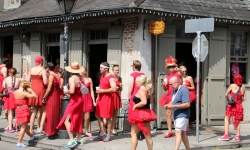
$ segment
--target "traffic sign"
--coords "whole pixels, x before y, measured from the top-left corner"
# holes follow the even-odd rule
[[[208,53],[208,41],[203,33],[201,36],[201,45],[200,56],[200,60],[202,63],[205,59]],[[192,45],[192,54],[197,61],[198,53],[198,43],[197,45],[198,38],[196,37],[193,42]]]
[[[185,21],[185,33],[196,33],[197,31],[204,32],[213,32],[214,30],[214,18],[205,18],[201,19],[190,19]]]

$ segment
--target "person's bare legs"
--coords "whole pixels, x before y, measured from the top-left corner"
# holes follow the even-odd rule
[[[90,112],[85,112],[84,115],[84,124],[85,130],[85,134],[89,132],[89,128],[90,116]]]
[[[98,117],[95,118],[97,118],[100,129],[100,133],[98,134],[103,135],[105,134],[104,129],[104,123],[102,118]]]
[[[176,135],[175,144],[175,150],[179,150],[179,149],[181,143],[182,137],[182,131],[180,130],[175,130],[175,137]]]
[[[37,129],[40,129],[41,117],[42,111],[41,107],[38,107],[38,110],[35,118],[37,118]]]
[[[187,131],[189,132],[190,131],[189,126],[189,119],[188,122],[186,130]]]
[[[240,124],[238,124],[237,129],[236,136],[240,136]]]
[[[26,122],[21,124],[21,128],[19,134],[18,140],[18,144],[22,143],[25,132],[28,136],[33,137],[33,136],[30,132],[28,128],[28,123]]]
[[[144,125],[147,129],[149,132],[149,134],[147,135],[144,134],[145,139],[147,144],[148,150],[152,150],[153,148],[153,141],[150,134],[151,129],[150,122],[145,122]]]
[[[40,130],[43,130],[44,125],[46,117],[46,107],[44,104],[41,108],[41,112],[40,110],[41,114],[41,118],[40,125]]]
[[[30,120],[30,132],[32,133],[35,131],[33,131],[35,119],[36,115],[38,111],[38,107],[37,106],[33,106],[32,105],[33,109]],[[40,120],[40,118],[36,118],[39,120]]]
[[[8,121],[9,129],[12,129],[13,119],[13,109],[9,109],[7,110],[8,112],[8,120],[7,118]]]
[[[65,120],[64,122],[67,132],[69,136],[70,141],[74,141],[73,133],[70,131],[70,120],[69,122],[70,118],[70,115],[68,115]]]
[[[172,132],[172,110],[170,109],[166,109],[166,113],[167,121],[168,131],[171,132]]]
[[[230,116],[225,116],[224,120],[225,134],[227,134],[228,136],[229,132],[229,122]]]
[[[107,124],[107,135],[110,136],[111,134],[111,127],[112,123],[110,118],[106,118]]]
[[[117,119],[117,115],[118,109],[114,109],[112,119],[112,123],[111,130],[112,134],[117,134],[115,130],[116,121]]]
[[[190,147],[188,138],[185,132],[186,131],[182,131],[181,133],[181,137],[186,149],[186,150],[190,150]]]
[[[137,135],[139,131],[139,129],[137,125],[136,124],[132,124],[131,127],[131,150],[136,150],[138,143]]]

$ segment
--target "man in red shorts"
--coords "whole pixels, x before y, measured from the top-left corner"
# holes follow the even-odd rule
[[[181,80],[183,74],[184,73],[180,71],[178,67],[177,69],[177,60],[171,56],[165,60],[166,66],[165,66],[167,70],[169,70],[170,73],[167,75],[162,83],[162,88],[163,86],[164,91],[168,91],[161,97],[160,101],[160,105],[163,107],[167,104],[171,103],[172,99],[172,90],[173,90],[169,83],[170,78],[174,76],[178,78],[180,81],[180,83],[182,83]],[[166,115],[167,121],[168,131],[164,137],[167,138],[175,137],[174,136],[174,134],[172,132],[172,110],[169,108],[165,108],[166,110]]]

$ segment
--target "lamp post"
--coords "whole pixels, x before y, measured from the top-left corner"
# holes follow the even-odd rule
[[[69,49],[68,32],[68,23],[66,19],[66,18],[71,12],[72,11],[75,4],[77,0],[56,0],[57,3],[59,7],[62,12],[62,15],[64,15],[64,39],[63,37],[64,43],[64,66],[68,66],[68,55]],[[62,99],[61,108],[61,117],[63,116],[66,108],[69,102],[70,99],[65,93]],[[67,133],[66,130],[59,130],[59,138],[61,139],[65,139],[69,138]],[[66,70],[64,70],[64,86],[67,86],[68,82],[68,74]]]

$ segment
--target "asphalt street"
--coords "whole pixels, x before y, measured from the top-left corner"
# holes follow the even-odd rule
[[[16,145],[12,143],[1,141],[0,142],[0,149],[3,150],[21,150],[19,149],[18,149],[15,147]],[[26,147],[28,148],[25,148],[25,150],[45,150],[42,148],[30,147]]]

